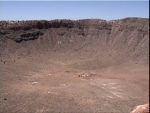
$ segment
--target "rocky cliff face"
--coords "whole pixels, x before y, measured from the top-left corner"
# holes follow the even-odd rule
[[[77,56],[86,57],[93,57],[98,59],[109,58],[107,59],[125,60],[123,61],[130,60],[141,61],[147,62],[148,60],[149,48],[148,43],[149,45],[149,20],[142,18],[125,18],[125,19],[109,21],[94,19],[96,20],[89,20],[91,19],[74,21],[70,20],[57,20],[47,21],[43,20],[39,21],[34,20],[32,21],[0,21],[0,54],[1,58],[4,57],[13,56],[17,57],[18,56],[27,56],[32,54],[45,52],[49,53],[53,52],[58,53],[64,53],[68,54],[73,53]]]

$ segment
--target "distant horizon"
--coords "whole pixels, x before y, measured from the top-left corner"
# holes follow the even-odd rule
[[[100,19],[109,21],[110,20],[116,20],[126,18],[148,18],[149,20],[149,1],[0,1],[0,21],[14,21],[33,20],[50,20],[63,19],[72,20],[91,19]]]
[[[76,19],[64,19],[66,18],[62,19],[56,19],[58,18],[54,19],[33,19],[19,20],[0,20],[1,21],[44,21],[42,20],[47,21],[60,20],[69,20],[73,21],[82,20],[102,20],[109,21],[118,20],[122,20],[128,18],[133,18],[144,19],[148,19],[150,18],[142,17],[125,17],[123,18],[119,18],[110,20],[99,18],[90,18]]]

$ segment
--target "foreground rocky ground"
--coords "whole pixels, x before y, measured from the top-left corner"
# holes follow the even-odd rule
[[[136,107],[131,113],[149,113],[149,104],[146,104],[137,106]]]

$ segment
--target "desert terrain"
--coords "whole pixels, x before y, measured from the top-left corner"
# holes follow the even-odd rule
[[[97,19],[73,20],[54,20],[48,21],[44,20],[18,21],[0,21],[0,113],[130,113],[135,106],[148,103],[149,97],[149,19],[143,18],[124,18],[126,19],[121,19],[109,21]]]

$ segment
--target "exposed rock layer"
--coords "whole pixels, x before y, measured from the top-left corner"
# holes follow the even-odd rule
[[[4,56],[9,56],[13,55],[18,56],[19,54],[27,56],[30,53],[37,53],[46,51],[50,52],[55,51],[59,53],[63,52],[67,54],[67,52],[76,53],[77,51],[80,56],[86,57],[104,57],[110,59],[116,59],[116,61],[126,61],[133,60],[137,61],[148,62],[149,46],[148,47],[149,39],[149,20],[142,18],[127,18],[120,20],[109,21],[94,19],[96,20],[89,20],[91,19],[74,21],[70,20],[57,20],[47,21],[43,20],[39,21],[0,21],[0,48],[1,52],[0,53],[1,57]],[[33,42],[29,42],[30,40],[34,40]],[[99,58],[97,59],[103,59]]]

